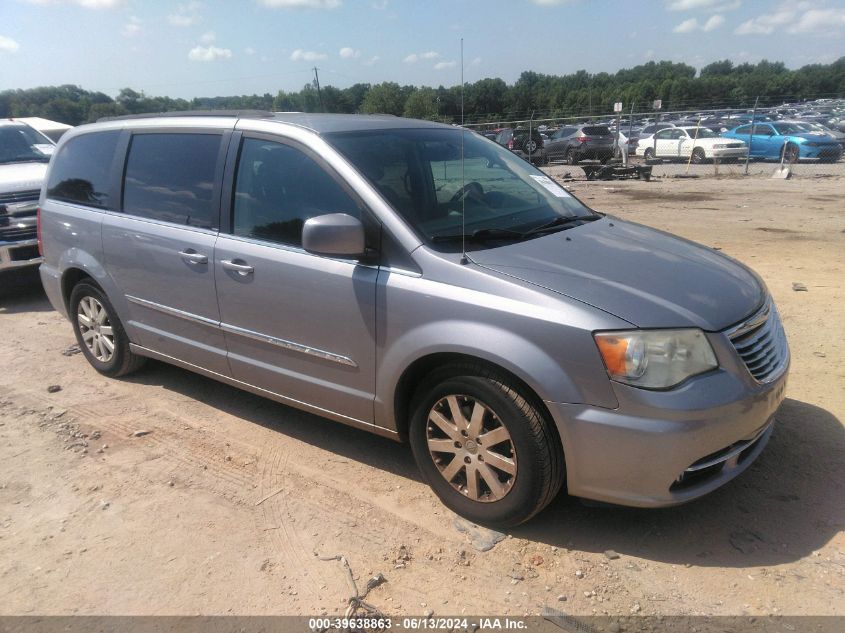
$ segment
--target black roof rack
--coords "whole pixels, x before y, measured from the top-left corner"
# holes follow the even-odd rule
[[[97,122],[128,120],[164,117],[223,117],[246,118],[272,118],[276,115],[272,112],[259,110],[187,110],[185,111],[172,111],[164,112],[135,114],[105,117],[99,118]]]

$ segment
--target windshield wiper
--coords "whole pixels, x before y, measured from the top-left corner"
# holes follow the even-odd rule
[[[447,234],[435,235],[431,237],[431,242],[454,242],[463,240],[472,241],[482,241],[500,239],[521,239],[526,235],[518,231],[494,228],[478,229],[472,233],[462,234]]]
[[[49,162],[49,157],[45,156],[41,157],[35,156],[18,156],[1,162],[4,164],[18,163],[31,162]]]
[[[522,235],[525,237],[531,236],[540,233],[564,227],[570,224],[581,221],[594,221],[602,216],[596,215],[590,215],[588,216],[571,216],[567,217],[559,216],[546,223],[542,224],[527,231]]]

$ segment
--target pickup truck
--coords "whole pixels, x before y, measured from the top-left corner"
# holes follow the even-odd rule
[[[38,249],[37,232],[37,209],[40,192],[49,160],[55,146],[50,139],[26,124],[9,120],[0,120],[0,272],[8,270],[40,265],[41,261]]]

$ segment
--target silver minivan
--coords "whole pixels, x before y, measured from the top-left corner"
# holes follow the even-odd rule
[[[747,268],[717,251],[591,210],[547,175],[495,143],[463,128],[387,116],[205,112],[122,118],[76,128],[61,138],[41,193],[39,226],[43,284],[54,307],[69,318],[83,353],[97,372],[118,377],[154,358],[355,427],[409,442],[422,475],[447,507],[477,523],[512,526],[540,512],[564,487],[570,495],[617,504],[654,508],[686,502],[715,489],[746,469],[766,446],[785,387],[790,354],[778,313],[762,281]]]

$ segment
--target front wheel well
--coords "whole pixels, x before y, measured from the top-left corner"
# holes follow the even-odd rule
[[[397,384],[394,394],[394,412],[397,431],[404,442],[407,438],[410,414],[410,406],[418,385],[433,371],[451,365],[459,365],[472,364],[489,369],[508,379],[513,387],[517,388],[528,401],[549,421],[550,425],[554,428],[553,420],[544,402],[526,382],[508,370],[492,362],[473,356],[465,354],[444,352],[427,355],[416,360],[405,369]]]

